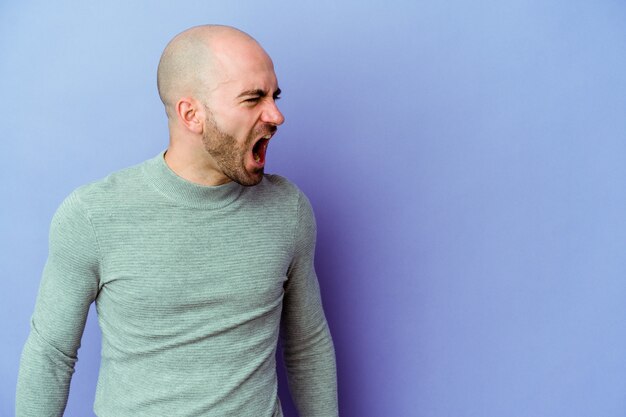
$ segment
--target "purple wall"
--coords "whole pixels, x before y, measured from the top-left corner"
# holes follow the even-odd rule
[[[162,48],[173,35],[191,25],[212,22],[235,25],[254,35],[273,57],[283,94],[280,104],[287,120],[268,152],[268,171],[287,175],[307,193],[317,214],[319,232],[316,265],[337,353],[342,416],[400,416],[418,417],[623,416],[626,411],[626,255],[626,4],[617,0],[565,1],[384,2],[382,7],[354,1],[301,4],[294,2],[150,2],[141,7],[120,1],[69,3],[40,1],[0,3],[0,85],[4,156],[0,171],[3,198],[0,207],[0,327],[0,416],[12,416],[18,364],[46,255],[49,220],[61,200],[77,186],[153,156],[167,145],[166,121],[156,92],[155,71]],[[94,311],[88,321],[66,416],[91,416],[99,356],[99,332]],[[283,386],[282,394],[287,417],[295,417]]]

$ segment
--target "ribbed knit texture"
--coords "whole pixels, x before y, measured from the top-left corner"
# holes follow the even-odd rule
[[[28,339],[22,354],[17,390],[16,413],[18,417],[62,416],[89,307],[95,300],[102,337],[102,357],[94,410],[99,417],[217,416],[282,417],[277,388],[275,353],[281,324],[283,328],[283,346],[291,393],[301,417],[329,417],[338,415],[334,348],[321,303],[319,288],[313,265],[316,227],[309,200],[293,185],[280,176],[266,175],[259,185],[247,188],[233,182],[213,187],[192,183],[176,175],[166,164],[162,152],[156,157],[75,190],[64,200],[53,217],[50,232],[49,255],[44,270]]]

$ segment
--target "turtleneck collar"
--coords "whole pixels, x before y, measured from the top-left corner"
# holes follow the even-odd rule
[[[233,181],[222,185],[214,186],[208,186],[192,182],[181,177],[174,172],[167,164],[164,158],[166,148],[153,158],[148,160],[144,165],[144,172],[147,178],[154,187],[162,194],[166,197],[181,205],[199,209],[219,209],[231,203],[237,199],[245,187]]]

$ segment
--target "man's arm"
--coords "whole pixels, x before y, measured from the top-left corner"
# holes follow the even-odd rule
[[[52,219],[49,238],[49,255],[44,269],[34,312],[31,321],[31,330],[22,353],[16,395],[16,417],[62,416],[66,405],[71,380],[81,339],[90,305],[97,295],[99,275],[99,257],[97,241],[91,224],[75,192],[63,201]]]
[[[300,193],[298,205],[298,215],[296,227],[294,257],[289,269],[285,290],[281,323],[282,327],[282,343],[284,360],[287,371],[290,392],[301,417],[333,417],[338,415],[336,368],[334,347],[322,306],[318,281],[314,268],[314,256],[316,236],[316,225],[311,206],[306,196]]]

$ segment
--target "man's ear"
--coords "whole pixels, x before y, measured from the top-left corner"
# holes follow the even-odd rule
[[[200,102],[192,97],[183,97],[176,103],[175,108],[176,114],[182,126],[186,127],[190,131],[197,134],[202,134],[204,129],[205,117],[205,113],[204,108]]]

